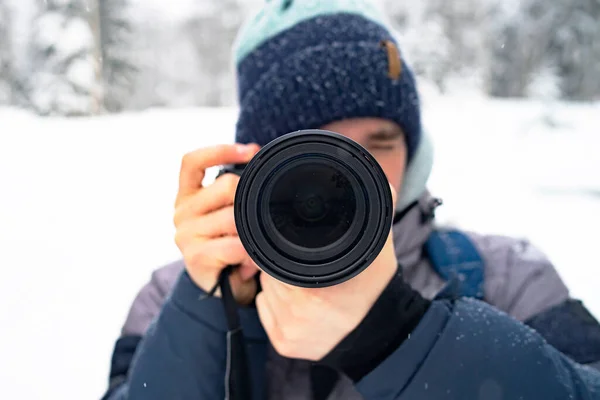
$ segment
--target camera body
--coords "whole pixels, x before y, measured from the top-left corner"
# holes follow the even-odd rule
[[[227,173],[231,173],[240,176],[242,175],[247,164],[230,164],[222,166],[222,167],[216,177],[217,179],[221,176]]]
[[[235,221],[239,237],[249,255],[263,271],[288,284],[304,287],[325,287],[341,283],[359,274],[378,256],[390,232],[393,216],[393,207],[390,187],[384,172],[369,152],[357,143],[340,134],[321,130],[303,130],[279,137],[262,148],[249,163],[224,166],[218,175],[231,172],[240,176],[234,203]]]

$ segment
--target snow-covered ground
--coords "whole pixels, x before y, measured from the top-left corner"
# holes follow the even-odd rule
[[[105,387],[112,347],[136,291],[147,280],[152,269],[179,256],[173,241],[172,210],[180,159],[183,153],[203,145],[231,140],[236,112],[226,109],[196,109],[161,111],[80,120],[38,119],[18,110],[0,110],[0,304],[0,385],[5,396],[12,399],[98,399]],[[430,186],[434,194],[444,197],[445,205],[438,211],[439,218],[468,228],[529,237],[550,255],[575,296],[584,299],[595,315],[600,316],[600,296],[597,292],[599,263],[597,254],[600,220],[600,105],[579,105],[492,101],[474,97],[430,97],[424,102],[426,125],[435,139],[437,158]]]

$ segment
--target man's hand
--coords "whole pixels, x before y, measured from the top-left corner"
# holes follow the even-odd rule
[[[357,327],[367,314],[397,271],[397,263],[395,255],[391,229],[384,247],[378,256],[368,268],[356,277],[341,284],[330,287],[314,289],[291,286],[277,280],[265,273],[261,274],[262,292],[257,295],[256,302],[261,322],[277,352],[286,357],[318,361],[326,355],[352,331]],[[395,192],[392,187],[392,192],[395,197]]]
[[[233,204],[239,177],[232,174],[223,175],[208,187],[203,187],[202,183],[207,168],[227,164],[248,162],[259,150],[258,145],[220,145],[201,149],[187,154],[183,157],[179,180],[179,189],[175,206],[174,222],[176,229],[175,241],[183,256],[186,268],[191,278],[201,289],[208,291],[214,286],[222,269],[231,264],[241,266],[231,276],[232,291],[239,304],[249,304],[256,294],[257,286],[253,276],[259,271],[246,252],[238,236],[234,218]]]

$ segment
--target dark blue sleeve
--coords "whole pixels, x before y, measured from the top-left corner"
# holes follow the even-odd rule
[[[204,293],[193,283],[187,273],[183,271],[170,297],[166,300],[158,317],[152,324],[136,348],[135,355],[131,364],[126,381],[111,390],[108,400],[131,400],[135,399],[152,400],[176,399],[187,400],[221,400],[225,398],[225,382],[227,363],[227,326],[220,298],[204,297]],[[265,399],[264,389],[267,337],[261,325],[255,309],[240,309],[240,316],[246,342],[253,393],[252,400]]]
[[[585,400],[600,399],[600,372],[575,363],[548,344],[537,332],[485,303],[475,300],[466,299],[453,302],[444,300],[434,301],[422,320],[409,338],[389,357],[368,375],[358,382],[357,387],[366,400],[402,400],[427,398],[451,400],[474,399],[560,399]]]
[[[581,301],[573,299],[568,300],[530,318],[524,323],[542,335],[547,342],[555,348],[575,361],[581,364],[597,365],[600,361],[600,324],[596,319],[587,309]]]

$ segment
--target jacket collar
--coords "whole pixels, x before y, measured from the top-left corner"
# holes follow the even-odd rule
[[[426,191],[422,196],[404,211],[403,215],[396,215],[397,220],[393,226],[393,236],[397,261],[402,265],[405,274],[415,269],[423,258],[423,247],[434,229],[434,212],[436,207],[440,205],[439,200],[433,197]]]

